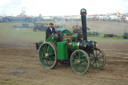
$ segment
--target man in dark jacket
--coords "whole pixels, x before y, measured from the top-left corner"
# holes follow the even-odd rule
[[[55,28],[53,27],[53,23],[50,23],[49,26],[46,31],[46,39],[50,36],[54,34],[56,34]]]

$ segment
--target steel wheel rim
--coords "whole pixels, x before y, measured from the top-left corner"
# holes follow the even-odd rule
[[[106,62],[105,55],[102,50],[98,49],[100,48],[95,48],[94,50],[94,54],[93,55],[91,54],[92,55],[94,59],[90,60],[90,66],[94,69],[103,69]]]
[[[40,62],[42,65],[44,67],[48,69],[49,69],[53,68],[56,64],[57,60],[56,54],[56,50],[53,44],[46,42],[48,43],[45,43],[40,46],[39,53],[39,58]]]
[[[71,68],[72,66],[73,70],[79,74],[83,74],[88,70],[89,66],[89,58],[85,51],[81,50],[77,50],[73,52],[71,56],[70,62],[71,64]]]

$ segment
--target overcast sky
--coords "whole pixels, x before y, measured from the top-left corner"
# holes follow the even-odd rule
[[[7,15],[18,15],[21,11],[23,9],[25,10],[27,15],[32,16],[30,15],[37,16],[40,14],[42,14],[44,16],[51,16],[55,15],[53,16],[60,15],[78,15],[80,14],[80,10],[81,8],[85,8],[87,9],[87,13],[90,14],[100,14],[113,13],[119,11],[121,13],[128,13],[128,0],[0,0],[0,15],[6,14]]]

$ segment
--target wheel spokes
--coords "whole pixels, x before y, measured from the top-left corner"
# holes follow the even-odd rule
[[[47,49],[47,53],[49,51],[50,45],[48,45]]]
[[[77,51],[72,54],[71,59],[71,64],[75,72],[76,71],[78,73],[85,73],[87,70],[89,66],[88,67],[89,63],[87,57],[83,52],[84,51],[79,50],[81,51]]]
[[[55,57],[55,53],[53,52],[49,53],[48,52],[49,57]]]
[[[56,51],[53,45],[52,47],[52,44],[48,43],[47,43],[45,44],[43,44],[40,48],[39,53],[39,57],[41,62],[44,67],[49,68],[53,68],[54,67],[56,63],[56,58],[57,60],[56,55]]]
[[[98,49],[96,49],[95,48],[94,53],[93,55],[95,56],[90,56],[94,58],[92,59],[91,60],[91,64],[90,62],[91,67],[95,69],[99,69],[103,67],[104,63],[104,54],[102,53],[103,52]]]

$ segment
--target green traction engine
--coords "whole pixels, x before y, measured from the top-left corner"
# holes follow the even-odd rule
[[[64,28],[56,28],[56,30],[57,34],[51,36],[44,42],[40,42],[33,44],[35,45],[37,50],[38,50],[38,54],[40,62],[43,67],[47,69],[51,69],[55,67],[58,63],[63,64],[70,64],[73,70],[78,73],[81,74],[86,73],[89,67],[93,68],[94,69],[103,69],[103,68],[105,65],[105,56],[102,50],[100,50],[96,45],[98,44],[94,41],[91,41],[87,40],[87,34],[86,17],[86,9],[82,8],[84,9],[81,9],[81,13],[82,27],[82,35],[83,33],[82,37],[79,33],[73,34],[68,30]]]

